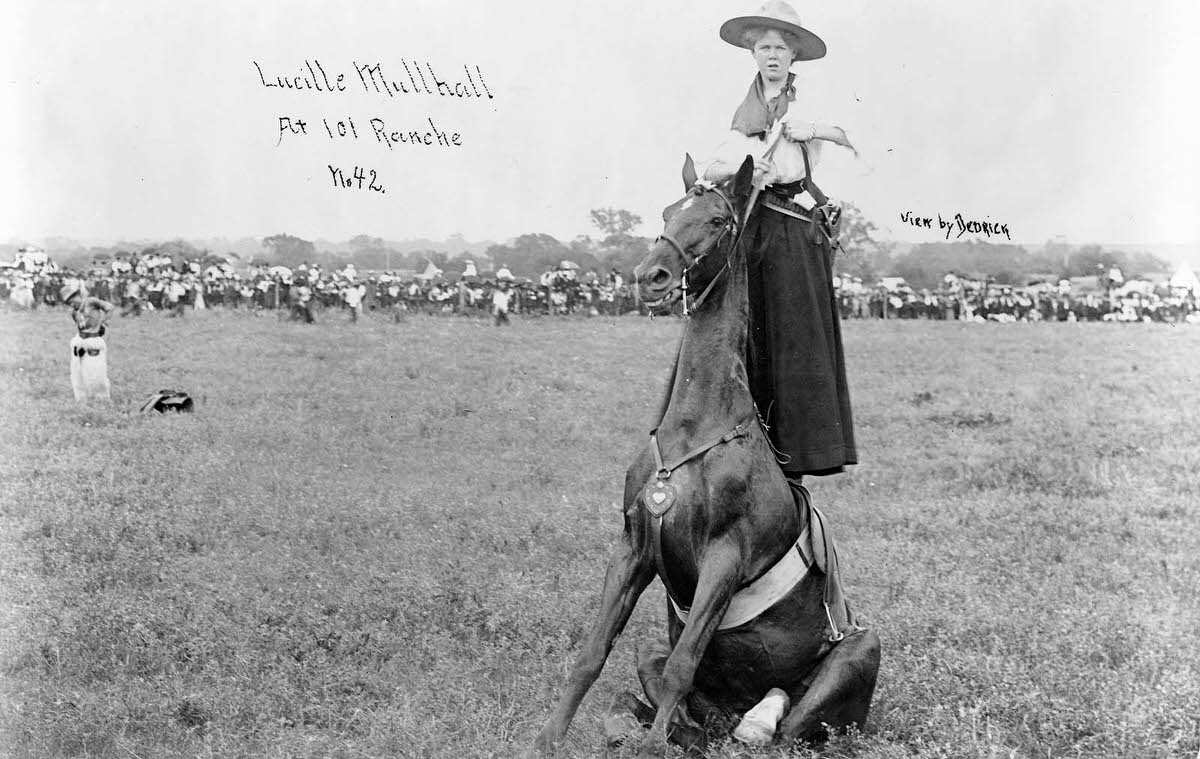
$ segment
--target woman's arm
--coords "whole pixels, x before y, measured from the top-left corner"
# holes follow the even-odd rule
[[[850,149],[857,157],[859,152],[850,141],[844,130],[839,126],[817,122],[814,126],[814,135],[815,139],[826,140]]]
[[[845,130],[839,126],[823,122],[808,121],[795,114],[789,113],[783,117],[785,136],[795,142],[802,142],[816,139],[832,142],[847,148],[854,152],[855,156],[858,157],[858,152],[847,136]]]
[[[766,143],[760,139],[748,137],[732,129],[714,151],[708,164],[703,166],[701,177],[707,181],[718,183],[728,180],[739,170],[747,155],[753,156],[755,162],[755,183],[767,175],[771,167],[770,162],[763,159],[763,155],[766,149]]]
[[[715,183],[721,183],[732,177],[740,168],[740,163],[735,165],[719,159],[714,159],[705,170],[703,179]],[[771,171],[771,164],[763,159],[756,159],[753,181],[756,184]]]

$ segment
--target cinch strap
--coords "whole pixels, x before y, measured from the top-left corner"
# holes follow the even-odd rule
[[[823,604],[830,630],[829,641],[835,644],[844,638],[843,630],[859,627],[850,621],[841,585],[837,555],[832,536],[825,527],[825,516],[812,502],[806,489],[797,486],[803,510],[808,512],[808,523],[793,546],[764,575],[735,593],[725,614],[718,626],[718,630],[730,629],[752,621],[791,591],[814,568],[824,576]],[[668,598],[678,618],[686,625],[689,611],[676,602],[674,593],[668,587]]]
[[[718,626],[718,631],[740,626],[756,618],[790,592],[806,575],[812,563],[809,530],[807,526],[795,544],[770,569],[754,582],[735,593],[724,616]],[[673,598],[669,596],[672,607],[682,623],[687,624],[689,612],[681,607]]]

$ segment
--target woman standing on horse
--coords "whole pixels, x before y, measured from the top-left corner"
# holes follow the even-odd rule
[[[755,186],[762,188],[757,207],[752,209],[742,238],[748,261],[750,316],[747,367],[752,393],[787,476],[835,474],[857,460],[838,311],[831,270],[838,209],[828,202],[812,179],[826,141],[854,150],[842,127],[820,120],[820,103],[806,102],[790,69],[794,62],[823,58],[827,48],[820,38],[801,26],[797,12],[783,0],[768,0],[757,15],[732,18],[719,29],[722,40],[750,50],[758,70],[744,99],[734,113],[731,131],[701,174],[707,181],[720,182],[732,176],[748,154],[756,160]]]

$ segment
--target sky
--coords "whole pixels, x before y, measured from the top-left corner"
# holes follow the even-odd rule
[[[0,242],[62,236],[91,241],[288,235],[341,241],[362,233],[396,241],[416,237],[506,240],[524,233],[548,233],[565,241],[598,231],[588,223],[591,208],[625,208],[644,218],[640,234],[655,235],[661,210],[681,194],[680,168],[686,151],[701,157],[718,143],[756,71],[749,53],[720,41],[716,31],[729,16],[754,15],[762,3],[714,0],[565,3],[560,0],[333,2],[68,2],[16,0],[0,33],[0,164],[9,174],[0,191]],[[854,203],[891,238],[919,243],[944,239],[937,216],[1006,224],[1013,242],[1036,245],[1058,236],[1072,243],[1190,243],[1200,241],[1200,142],[1194,135],[1200,111],[1200,5],[1191,0],[963,2],[886,3],[845,0],[837,3],[795,2],[803,24],[827,42],[825,59],[795,64],[803,113],[846,127],[862,157],[831,147],[815,175],[825,193]],[[411,90],[390,95],[366,87],[355,67],[377,65],[390,82]],[[422,144],[385,144],[375,127],[387,136],[417,131]],[[435,75],[470,96],[429,94]],[[902,221],[905,212],[933,220],[934,229],[916,228]],[[326,76],[336,91],[307,89],[304,81]],[[300,80],[301,90],[275,86],[279,77]],[[351,186],[334,182],[338,168]]]

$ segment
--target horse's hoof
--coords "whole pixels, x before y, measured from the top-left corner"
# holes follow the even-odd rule
[[[740,742],[754,746],[766,746],[772,744],[780,720],[786,712],[790,703],[787,693],[778,688],[773,688],[759,703],[745,714],[733,733],[733,737]]]
[[[694,726],[675,724],[670,730],[668,740],[689,754],[703,754],[707,749],[708,736],[704,729]]]
[[[658,735],[653,731],[646,735],[639,747],[638,754],[639,757],[650,757],[654,759],[661,759],[667,755],[667,742],[664,736]]]
[[[534,759],[551,756],[557,751],[558,746],[557,742],[543,732],[537,736],[532,747],[526,750],[520,759]]]
[[[645,731],[644,727],[632,713],[615,714],[607,718],[604,723],[604,731],[606,747],[610,751],[634,744],[640,741]]]

